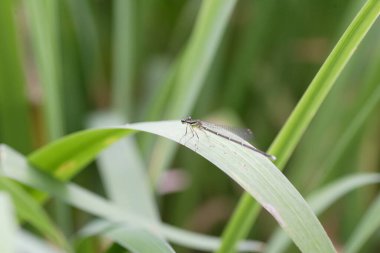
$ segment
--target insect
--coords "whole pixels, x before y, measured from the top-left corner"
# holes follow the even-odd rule
[[[246,141],[247,137],[252,135],[252,132],[248,129],[237,129],[229,127],[219,125],[197,119],[193,119],[189,116],[181,120],[181,124],[187,124],[192,132],[193,136],[195,135],[199,139],[198,135],[193,128],[197,128],[201,130],[206,131],[238,144],[252,150],[265,156],[272,160],[276,160],[276,157],[258,149],[253,146]],[[187,127],[186,130],[185,136],[187,133]]]

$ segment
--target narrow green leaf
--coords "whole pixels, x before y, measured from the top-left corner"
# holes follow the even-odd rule
[[[58,32],[59,30],[58,22],[59,18],[59,1],[39,0],[31,0],[29,1],[24,1],[28,17],[31,33],[30,33],[34,46],[34,51],[36,60],[38,67],[38,76],[43,88],[44,112],[45,121],[48,128],[48,137],[50,140],[58,138],[64,134],[64,121],[62,105],[63,106],[62,98],[61,67]]]
[[[228,20],[235,4],[237,0],[229,0],[227,1],[205,1],[202,6],[192,35],[179,64],[178,74],[176,80],[177,84],[174,88],[173,95],[166,114],[168,118],[183,116],[183,113],[189,112],[194,105],[195,99],[201,90],[202,85],[220,42]]]
[[[39,253],[62,253],[67,252],[60,249],[53,245],[48,241],[44,239],[38,237],[30,232],[29,232],[25,230],[21,230],[17,233],[16,244],[17,252]]]
[[[76,33],[76,37],[78,41],[80,49],[79,51],[81,60],[81,68],[85,76],[86,81],[90,81],[103,75],[102,70],[103,65],[102,58],[102,50],[99,31],[99,24],[98,24],[93,10],[90,1],[84,1],[66,0],[72,19],[74,23],[74,28]],[[94,78],[94,72],[96,73]]]
[[[320,214],[333,204],[339,199],[350,192],[354,190],[367,185],[372,184],[380,183],[380,174],[376,173],[369,173],[365,174],[351,175],[336,181],[322,188],[311,194],[307,199],[308,203],[314,211],[316,215]],[[289,238],[279,228],[272,236],[270,240],[269,240],[265,249],[265,253],[276,253],[283,252],[290,243]]]
[[[17,225],[13,208],[11,200],[8,194],[4,192],[0,191],[0,225],[1,223],[0,230],[0,252],[5,253],[15,253],[15,240],[17,228]]]
[[[281,154],[278,158],[277,165],[282,168],[286,163],[302,135],[307,128],[315,114],[324,100],[341,72],[372,25],[375,21],[380,13],[380,2],[377,0],[368,0],[344,33],[320,69],[284,126],[278,136],[270,147],[270,152],[276,155]]]
[[[46,213],[37,201],[30,196],[21,186],[12,181],[7,178],[2,177],[2,175],[0,172],[0,189],[8,192],[11,196],[16,210],[21,219],[25,220],[29,223],[53,242],[59,246],[70,251],[68,244],[62,234],[55,226]],[[4,159],[0,157],[0,167],[5,166],[2,164]]]
[[[380,87],[378,84],[380,80],[380,75],[378,69],[380,65],[380,56],[377,60],[379,64],[376,64],[376,71],[369,82],[373,83],[369,88],[366,95],[357,105],[354,112],[352,112],[352,116],[350,122],[340,136],[337,141],[334,148],[328,155],[324,161],[322,168],[324,168],[318,172],[320,176],[321,180],[326,179],[337,164],[354,139],[361,131],[364,125],[370,117],[370,116],[374,114],[375,110],[379,104],[380,98]]]
[[[134,77],[136,65],[136,47],[138,46],[136,42],[137,34],[136,28],[137,26],[136,22],[138,12],[137,5],[138,1],[134,0],[130,1],[118,0],[114,2],[113,41],[113,74],[112,97],[113,108],[124,116],[127,117],[131,117],[133,101],[133,91]]]
[[[264,50],[265,46],[269,43],[269,36],[273,29],[267,29],[275,24],[275,12],[278,8],[278,2],[274,0],[269,1],[258,1],[260,2],[247,1],[244,6],[244,9],[250,10],[248,17],[247,24],[243,25],[243,30],[238,33],[236,37],[237,43],[233,56],[229,63],[229,70],[225,82],[224,100],[227,101],[228,105],[233,108],[241,108],[245,100],[241,99],[247,91],[248,75],[250,80],[258,74],[258,69],[254,63],[258,63],[260,56]]]
[[[305,131],[343,69],[362,40],[377,18],[380,12],[380,1],[376,0],[368,0],[344,33],[313,80],[269,149],[269,152],[277,157],[276,165],[281,169],[284,167],[302,136]],[[252,225],[245,221],[243,217],[247,217],[248,221],[253,221],[257,215],[257,212],[253,213],[255,202],[248,194],[244,194],[239,204],[235,215],[241,217],[233,217],[228,225],[224,233],[230,237],[224,239],[234,243],[230,243],[218,253],[232,252],[237,241],[241,240],[242,237],[245,237]],[[234,225],[232,222],[240,222]],[[235,230],[239,227],[239,231]]]
[[[110,239],[126,248],[134,252],[148,253],[153,252],[159,252],[166,253],[175,251],[168,244],[156,235],[150,232],[139,227],[133,226],[127,224],[113,223],[103,220],[98,220],[93,222],[86,226],[82,229],[78,233],[81,239],[98,235],[100,235]]]
[[[0,1],[0,53],[1,57],[0,62],[0,142],[9,144],[22,152],[30,152],[32,144],[30,125],[30,120],[28,116],[27,98],[26,96],[24,75],[23,72],[18,41],[16,34],[16,29],[13,15],[14,11],[12,7],[14,1],[8,0]]]
[[[360,252],[361,247],[363,247],[366,242],[370,239],[370,236],[378,230],[380,226],[380,196],[378,196],[373,202],[366,213],[363,216],[356,229],[355,229],[350,237],[347,241],[344,252],[351,253]]]
[[[156,205],[152,187],[151,187],[144,163],[138,151],[134,138],[129,138],[115,143],[100,154],[97,160],[101,177],[107,196],[119,206],[128,210],[144,216],[147,219],[159,220],[158,209]],[[92,116],[89,124],[93,127],[112,126],[123,123],[121,117],[116,114],[109,112],[105,114],[101,113],[97,113]]]
[[[216,52],[221,42],[223,34],[230,16],[237,0],[228,0],[226,1],[203,1],[194,29],[187,45],[179,59],[175,66],[170,71],[177,70],[174,74],[170,72],[170,76],[169,81],[173,80],[175,83],[169,97],[163,118],[168,119],[182,117],[186,116],[192,109],[196,103],[196,99],[201,91]],[[159,141],[154,148],[153,154],[149,168],[153,182],[157,182],[162,172],[168,165],[173,156],[176,147],[167,141]],[[173,85],[168,82],[168,86]]]
[[[95,155],[101,150],[115,142],[130,132],[130,130],[122,129],[107,129],[109,130],[99,131],[89,130],[80,132],[70,135],[34,152],[28,157],[30,162],[40,169],[41,169],[61,180],[67,180],[78,173],[86,165],[92,160],[93,160]]]

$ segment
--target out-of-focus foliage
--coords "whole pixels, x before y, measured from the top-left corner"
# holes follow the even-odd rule
[[[138,121],[179,119],[189,115],[209,121],[253,129],[255,146],[264,150],[270,145],[347,27],[365,3],[377,6],[379,0],[359,1],[288,1],[230,0],[226,1],[80,0],[51,1],[47,0],[1,0],[0,5],[0,141],[28,156],[33,163],[50,141],[83,129]],[[208,162],[191,152],[150,136],[139,135],[125,143],[117,144],[118,151],[110,149],[101,156],[98,164],[89,164],[85,169],[69,160],[62,161],[45,159],[41,164],[55,164],[42,169],[48,172],[58,167],[60,180],[71,180],[113,201],[120,207],[126,208],[132,203],[135,212],[142,208],[150,209],[141,211],[151,222],[163,221],[178,227],[219,237],[229,222],[243,190]],[[379,130],[380,70],[380,22],[376,21],[353,55],[310,124],[283,172],[304,196],[354,172],[377,172],[379,167],[380,141]],[[366,212],[377,195],[376,186],[368,186],[337,201],[319,218],[336,248],[343,248],[349,238],[353,237],[360,220],[366,221]],[[34,215],[44,217],[40,224],[48,224],[55,237],[48,233],[42,236],[62,245],[66,244],[66,238],[58,233],[46,216],[46,211],[69,238],[92,219],[91,215],[68,206],[53,205],[47,196],[11,183],[20,195],[20,199],[27,199],[26,193],[30,191],[43,208]],[[256,220],[249,237],[264,242],[270,238],[277,226],[271,217],[262,211]],[[79,248],[84,252],[125,252],[125,248],[90,237]],[[359,252],[375,252],[380,247],[377,228],[371,228],[372,237],[366,234],[367,243]],[[44,232],[19,213],[21,227],[37,237]],[[101,140],[87,140],[89,153],[114,141],[105,137]],[[198,252],[193,249],[179,245],[174,245],[175,252]],[[76,155],[75,147],[60,150],[64,158],[68,153]],[[13,201],[15,209],[23,204]]]

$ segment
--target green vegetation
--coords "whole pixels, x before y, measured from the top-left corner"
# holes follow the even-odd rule
[[[379,121],[376,117],[380,99],[380,31],[377,19],[380,13],[380,1],[324,1],[304,3],[269,1],[147,1],[40,0],[20,1],[5,0],[0,2],[0,225],[0,251],[6,253],[21,252],[176,252],[180,253],[201,252],[231,253],[237,252],[336,252],[343,247],[348,252],[376,252],[380,246],[378,238],[380,201],[376,186],[380,183],[379,162]],[[254,144],[278,158],[274,163],[260,154],[208,132],[182,124],[179,119],[189,116],[218,123],[251,128],[255,135]]]

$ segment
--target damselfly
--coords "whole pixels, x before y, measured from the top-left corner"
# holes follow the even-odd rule
[[[275,156],[268,154],[256,148],[247,142],[247,138],[253,133],[248,129],[243,130],[239,129],[239,130],[232,128],[211,123],[191,118],[191,116],[181,120],[181,123],[186,124],[191,127],[191,132],[199,138],[197,133],[195,132],[193,128],[197,128],[211,133],[233,142],[252,150],[265,156],[272,160],[276,160]],[[186,131],[187,133],[187,128]]]

